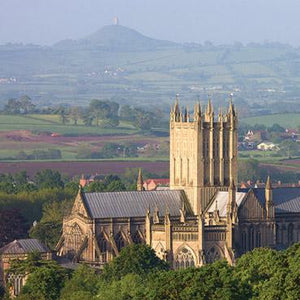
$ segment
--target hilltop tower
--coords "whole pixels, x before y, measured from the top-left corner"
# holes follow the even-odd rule
[[[210,99],[203,113],[200,104],[194,104],[194,109],[191,115],[188,107],[180,109],[177,97],[175,104],[171,109],[170,118],[170,189],[181,189],[185,190],[195,214],[199,214],[205,210],[209,202],[217,190],[227,190],[231,182],[237,182],[237,128],[238,122],[234,106],[231,100],[227,113],[223,114],[221,108],[216,119],[215,116],[213,106]]]

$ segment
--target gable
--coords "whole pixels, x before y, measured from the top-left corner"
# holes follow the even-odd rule
[[[82,195],[81,191],[80,190],[76,197],[72,208],[71,214],[74,215],[79,215],[84,217],[89,218],[89,214],[86,208]]]
[[[213,201],[207,209],[206,212],[211,213],[213,213],[216,207],[219,211],[219,216],[222,217],[226,217],[227,208],[228,198],[229,196],[228,191],[218,191],[214,197]],[[247,195],[247,193],[243,192],[236,192],[236,201],[238,208],[242,202]]]
[[[264,207],[263,207],[253,191],[251,190],[250,190],[247,195],[244,199],[239,207],[238,212],[238,217],[240,220],[245,219],[257,219],[261,220],[264,219],[264,215],[265,211]]]

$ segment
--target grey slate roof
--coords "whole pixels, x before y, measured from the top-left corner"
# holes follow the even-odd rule
[[[214,212],[214,211],[216,207],[216,201],[217,203],[217,208],[219,211],[219,216],[224,217],[226,216],[228,199],[229,198],[228,193],[228,191],[218,191],[212,203],[208,209],[207,212],[211,212],[210,213]],[[246,192],[236,192],[236,200],[237,206],[239,206],[247,194]]]
[[[300,188],[298,187],[282,187],[278,188],[275,188],[272,190],[273,194],[273,200],[275,207],[275,213],[300,213]],[[263,206],[265,206],[265,189],[263,188],[253,188],[253,191],[256,196]]]
[[[184,191],[180,190],[161,190],[159,191],[132,191],[112,192],[82,193],[83,198],[87,209],[90,215],[93,219],[100,218],[136,217],[145,217],[147,209],[149,208],[152,214],[156,206],[158,207],[160,216],[164,216],[167,207],[171,216],[179,216],[183,201],[185,204],[186,210],[188,214],[193,214],[188,204]]]
[[[45,253],[46,252],[50,252],[49,248],[42,244],[39,240],[35,239],[20,239],[12,242],[6,245],[0,249],[0,254],[23,254],[35,252]]]

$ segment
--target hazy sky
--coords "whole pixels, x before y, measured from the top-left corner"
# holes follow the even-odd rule
[[[42,44],[51,44],[63,39],[70,38],[75,39],[83,37],[94,32],[104,26],[111,24],[114,16],[119,16],[120,24],[132,28],[150,37],[181,42],[202,42],[209,40],[215,43],[231,43],[235,41],[249,42],[277,41],[300,46],[300,0],[0,0],[0,44],[11,42],[18,42]]]

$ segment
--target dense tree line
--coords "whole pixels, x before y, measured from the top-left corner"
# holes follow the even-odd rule
[[[258,180],[259,181],[264,182],[268,176],[272,176],[271,177],[273,181],[279,181],[283,183],[297,183],[300,179],[300,174],[295,172],[289,171],[281,171],[276,168],[266,168],[261,165],[260,161],[253,159],[248,159],[246,160],[239,160],[238,169],[238,176],[239,182],[246,182],[249,180],[254,182]]]
[[[112,100],[106,100],[92,99],[87,107],[78,106],[62,105],[55,107],[39,108],[34,104],[29,96],[25,95],[18,98],[9,99],[3,109],[1,113],[16,115],[25,115],[34,113],[39,114],[53,114],[58,115],[61,123],[64,124],[72,124],[76,127],[80,123],[86,126],[96,126],[104,128],[108,128],[115,127],[119,125],[120,120],[129,122],[136,128],[143,130],[150,130],[153,125],[161,124],[163,117],[162,112],[157,110],[155,113],[138,108],[136,108],[126,105],[121,106],[116,102]]]
[[[53,262],[42,262],[31,258],[24,262],[18,262],[12,266],[12,272],[17,272],[31,271],[21,295],[16,299],[29,300],[72,300],[84,300],[101,299],[105,300],[152,299],[188,300],[193,299],[213,300],[218,299],[222,300],[275,299],[286,299],[295,300],[300,298],[300,287],[299,283],[300,277],[300,244],[295,244],[283,252],[265,248],[259,248],[245,254],[238,259],[235,266],[229,266],[225,260],[217,261],[199,268],[191,268],[179,270],[170,270],[168,264],[156,257],[154,250],[145,245],[133,245],[123,248],[120,254],[101,271],[82,265],[72,273]]]
[[[59,172],[48,169],[39,171],[35,174],[34,178],[30,179],[24,170],[14,175],[8,174],[0,174],[0,248],[6,244],[16,239],[30,237],[39,239],[51,249],[53,250],[60,237],[63,217],[69,213],[79,188],[78,184],[78,179],[73,181],[63,178]],[[99,176],[84,189],[88,192],[106,192],[132,190],[136,190],[136,178],[139,170],[135,168],[128,168],[121,177],[115,175]],[[144,171],[144,177],[157,177],[157,175]]]

